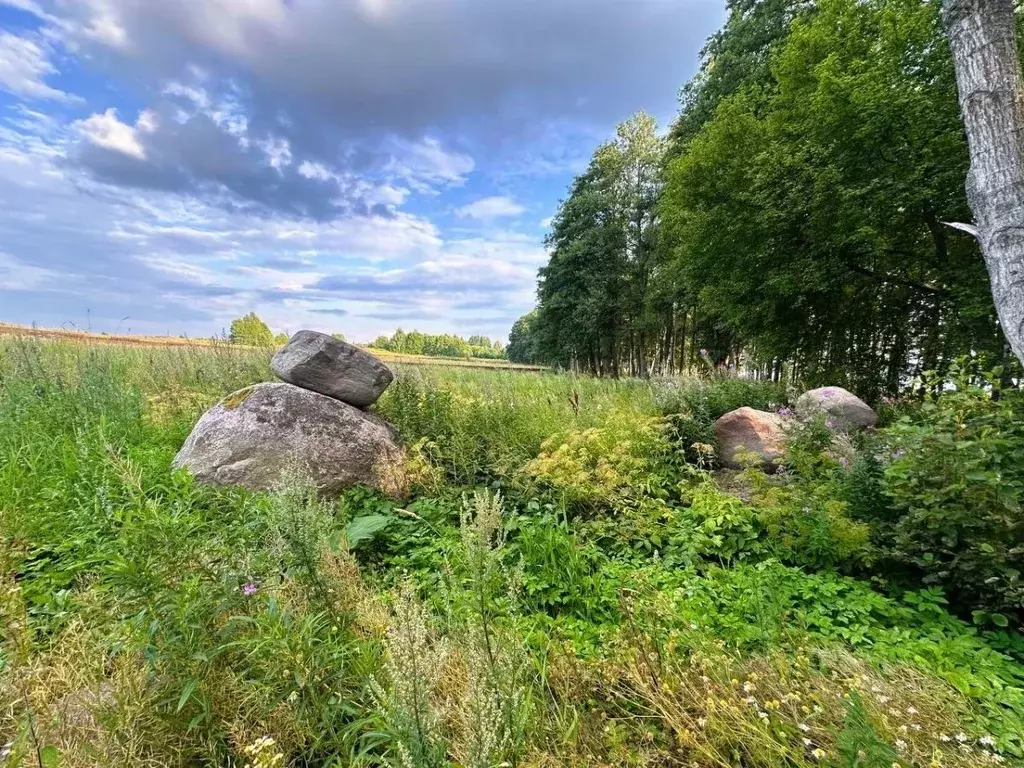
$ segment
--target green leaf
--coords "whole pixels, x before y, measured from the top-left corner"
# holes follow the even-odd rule
[[[53,745],[47,745],[41,749],[39,754],[43,768],[59,768],[61,762],[59,749]]]
[[[1006,616],[1002,614],[998,613],[994,613],[989,615],[991,620],[996,626],[1003,628],[1007,627],[1009,622]]]
[[[356,549],[362,543],[372,539],[375,535],[386,528],[393,522],[394,518],[383,515],[371,515],[353,519],[346,528],[345,537],[351,549]]]
[[[176,707],[176,712],[180,712],[183,708],[195,690],[198,684],[198,680],[193,678],[187,681],[184,685]]]

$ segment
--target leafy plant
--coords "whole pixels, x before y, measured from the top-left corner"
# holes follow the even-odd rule
[[[1005,393],[997,399],[988,392],[966,383],[957,391],[928,396],[915,419],[905,418],[888,430],[883,487],[895,515],[877,520],[879,544],[886,557],[920,574],[924,583],[942,585],[960,611],[980,610],[996,615],[1010,615],[1019,627],[1024,618],[1024,510],[1024,464],[1019,460],[1024,447],[1024,402],[1018,393]]]

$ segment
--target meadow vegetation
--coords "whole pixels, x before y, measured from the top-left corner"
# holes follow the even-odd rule
[[[794,430],[782,473],[717,471],[710,425],[717,416],[740,405],[783,408],[795,395],[783,385],[728,377],[639,381],[455,368],[404,368],[377,407],[405,436],[412,492],[398,503],[361,488],[322,499],[297,475],[272,494],[203,487],[169,464],[202,410],[234,390],[270,378],[268,351],[210,347],[136,348],[0,339],[0,764],[7,766],[675,766],[969,766],[1024,763],[1024,644],[1021,640],[1022,397],[964,366],[955,390],[939,394],[926,380],[914,396],[880,405],[881,428],[855,440],[833,441],[816,422]]]

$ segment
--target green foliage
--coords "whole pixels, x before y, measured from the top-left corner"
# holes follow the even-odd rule
[[[736,3],[727,25],[709,44],[704,72],[688,88],[660,209],[682,293],[696,294],[698,311],[728,328],[756,359],[792,360],[797,375],[808,382],[843,383],[865,393],[896,392],[914,354],[928,367],[947,366],[955,356],[974,349],[995,362],[1003,357],[984,268],[972,239],[949,236],[940,223],[968,216],[963,186],[967,160],[950,57],[936,5],[907,0],[826,0],[812,5],[784,1]]]
[[[542,443],[539,455],[523,467],[523,474],[536,481],[541,488],[552,491],[561,508],[576,511],[617,510],[662,498],[669,480],[663,474],[664,462],[671,452],[662,420],[649,417],[612,420],[603,427],[553,435]]]
[[[975,241],[945,228],[943,222],[970,220],[963,181],[969,165],[951,59],[937,4],[908,0],[731,0],[726,25],[708,40],[700,72],[682,89],[681,111],[666,143],[643,113],[620,125],[613,140],[597,148],[587,169],[574,180],[553,221],[548,244],[552,256],[539,275],[537,314],[523,348],[554,364],[611,376],[717,369],[747,370],[764,378],[846,386],[874,400],[897,393],[904,379],[925,369],[946,370],[957,356],[973,352],[988,365],[1013,364],[996,321],[986,270]]]
[[[692,565],[703,559],[711,559],[723,565],[765,552],[765,544],[762,540],[764,529],[756,510],[747,505],[740,499],[717,489],[713,483],[701,483],[691,494],[689,507],[675,518],[671,526],[673,531],[665,556],[667,562]]]
[[[653,118],[641,112],[618,126],[615,140],[597,148],[587,170],[575,180],[555,216],[546,242],[552,254],[549,263],[539,271],[539,307],[530,329],[534,354],[555,364],[605,375],[650,375],[652,367],[667,371],[676,345],[664,341],[655,321],[647,316],[648,306],[659,294],[659,251],[656,239],[656,204],[660,187],[660,166],[665,146]]]
[[[891,745],[881,739],[871,722],[864,706],[862,695],[855,690],[851,695],[842,729],[837,738],[837,749],[843,765],[848,767],[859,766],[866,768],[890,768],[894,765],[899,765],[899,755]]]
[[[281,343],[274,335],[267,324],[257,316],[253,311],[242,317],[232,321],[230,328],[230,338],[232,343],[256,347],[268,347]]]
[[[963,379],[959,390],[927,397],[917,416],[905,418],[889,429],[885,444],[883,489],[890,506],[875,512],[880,546],[886,557],[921,574],[924,583],[944,586],[962,612],[975,608],[995,615],[1008,614],[1018,627],[1024,619],[1024,582],[1020,579],[1024,564],[1024,466],[1020,459],[1024,446],[1024,401],[1018,392],[1004,393],[997,399]]]
[[[513,538],[510,544],[510,561],[519,565],[523,604],[531,610],[561,617],[572,617],[580,620],[598,622],[615,615],[617,608],[613,590],[610,595],[601,576],[601,566],[607,560],[598,549],[581,541],[551,514],[536,514],[540,508],[535,504],[534,516],[520,518],[512,528]]]
[[[506,358],[504,346],[498,341],[491,342],[486,336],[472,336],[467,340],[455,335],[445,334],[435,335],[422,333],[418,331],[406,332],[399,328],[389,337],[380,335],[370,346],[374,348],[401,354],[437,356],[444,357],[502,359]]]
[[[983,448],[1012,488],[1018,400],[965,391],[939,397],[865,444],[878,461],[854,485],[835,448],[806,441],[807,467],[775,477],[745,478],[744,500],[715,486],[713,476],[682,463],[662,428],[662,407],[718,410],[745,396],[776,403],[770,384],[746,387],[732,380],[631,382],[494,371],[403,371],[380,405],[444,478],[401,503],[359,487],[325,500],[297,476],[272,494],[203,487],[169,463],[202,408],[268,375],[266,353],[230,347],[183,351],[2,343],[0,347],[0,725],[15,764],[34,764],[43,750],[70,765],[186,765],[610,765],[729,764],[735,750],[753,768],[840,763],[860,751],[873,760],[894,748],[906,764],[928,764],[939,736],[962,737],[941,764],[961,768],[1024,755],[1024,674],[1010,613],[978,604],[973,623],[954,618],[940,589],[907,582],[887,596],[839,569],[878,575],[872,560],[860,557],[864,521],[878,528],[909,516],[890,494],[885,518],[874,501],[854,510],[847,484],[923,495],[935,475],[930,439],[954,427]],[[953,471],[969,503],[996,504],[992,483]],[[530,463],[551,459],[563,444],[569,458],[541,478],[527,476]],[[889,478],[894,466],[913,454],[920,483]],[[960,460],[976,469],[970,445]],[[584,500],[566,506],[562,490]],[[941,504],[966,503],[947,493]]]
[[[513,362],[527,364],[543,362],[543,358],[538,347],[539,342],[537,330],[537,312],[534,310],[516,320],[511,329],[509,336],[509,343],[506,349],[508,359]]]
[[[393,522],[394,518],[384,515],[369,515],[353,519],[347,526],[345,530],[345,540],[350,548],[356,549],[365,542],[372,540],[377,534],[385,529]]]

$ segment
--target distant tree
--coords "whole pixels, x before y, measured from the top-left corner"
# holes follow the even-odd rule
[[[268,325],[252,311],[246,315],[233,321],[230,327],[230,338],[232,343],[250,346],[257,346],[266,347],[273,346],[275,340],[272,332]]]
[[[485,336],[474,336],[468,341],[458,336],[449,334],[427,334],[417,331],[406,332],[398,328],[391,336],[379,336],[369,345],[374,348],[401,354],[449,357],[469,357],[504,358],[504,349],[500,343],[491,341]]]
[[[345,335],[341,333],[333,333],[332,335],[335,339],[343,342],[347,341]]]

